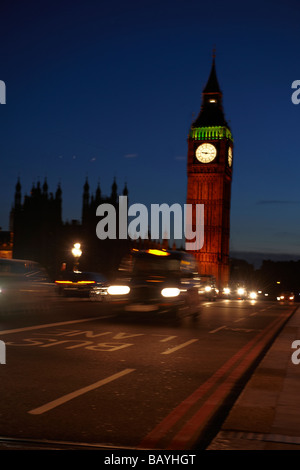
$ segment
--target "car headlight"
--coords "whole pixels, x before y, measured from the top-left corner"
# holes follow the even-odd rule
[[[257,298],[257,296],[256,292],[251,292],[249,295],[250,299],[254,299],[253,300]]]
[[[205,290],[206,292],[210,292],[212,290],[211,286],[205,286]]]
[[[239,288],[237,291],[238,295],[244,295],[245,293],[245,289],[243,288]]]
[[[223,291],[224,294],[230,294],[230,288],[224,288]]]
[[[177,297],[180,293],[180,289],[176,288],[166,288],[162,289],[161,293],[163,297]]]
[[[130,292],[130,288],[129,286],[121,285],[113,285],[108,287],[107,292],[110,295],[125,295],[129,293]]]

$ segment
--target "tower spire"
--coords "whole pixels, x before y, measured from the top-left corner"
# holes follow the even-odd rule
[[[213,47],[212,56],[213,60],[215,60],[216,54],[216,48],[215,43]]]
[[[215,48],[213,51],[212,64],[211,71],[206,85],[204,89],[203,90],[203,94],[211,93],[216,94],[216,93],[222,95],[222,94],[218,81],[216,72],[215,57]]]
[[[218,80],[216,72],[215,57],[215,47],[213,50],[212,64],[210,74],[206,84],[202,92],[202,102],[200,112],[198,116],[192,125],[193,128],[203,127],[210,126],[225,126],[229,128],[224,115],[222,103],[222,92]]]

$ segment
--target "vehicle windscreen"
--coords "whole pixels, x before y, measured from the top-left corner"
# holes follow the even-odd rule
[[[134,256],[130,255],[122,260],[119,270],[120,274],[128,274],[132,276],[141,276],[150,275],[154,276],[171,275],[179,275],[181,271],[182,267],[182,263],[180,259],[175,259],[171,257],[163,256],[156,256],[152,255],[138,256],[139,255]]]
[[[200,284],[204,286],[209,285],[215,285],[215,281],[213,277],[212,279],[212,276],[200,276],[199,281],[200,279]]]
[[[104,282],[105,280],[104,276],[100,274],[96,273],[84,272],[78,272],[74,271],[76,272],[68,272],[62,273],[59,277],[59,279],[66,280],[73,282],[93,281],[100,282]]]
[[[180,272],[180,260],[171,259],[163,260],[158,257],[156,258],[150,259],[136,258],[133,263],[132,270],[133,274],[154,274],[169,273],[173,273]]]

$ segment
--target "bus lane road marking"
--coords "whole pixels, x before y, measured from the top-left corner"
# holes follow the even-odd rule
[[[4,336],[3,335],[16,333],[30,331],[58,326],[66,325],[70,324],[81,323],[103,319],[112,318],[111,314],[108,316],[104,316],[92,317],[83,319],[73,320],[62,322],[51,323],[47,324],[37,325],[26,327],[0,331],[0,336]]]
[[[100,333],[92,330],[68,329],[58,328],[49,332],[39,331],[50,328],[87,322],[97,319],[102,319],[109,318],[101,316],[70,321],[51,323],[0,331],[0,335],[10,335],[20,333],[28,332],[32,331],[33,337],[27,338],[23,338],[20,342],[12,341],[6,341],[7,345],[18,347],[29,347],[52,348],[63,344],[66,350],[73,349],[84,348],[88,350],[110,352],[114,351],[135,345],[132,343],[125,343],[123,340],[146,336],[148,336],[144,333],[133,333],[105,331]],[[169,355],[199,340],[194,338],[183,343],[168,347],[168,349],[159,354]],[[172,342],[180,337],[179,336],[160,334],[151,334],[150,336],[158,338],[159,343]],[[94,340],[106,336],[105,342],[98,343]],[[85,338],[78,338],[83,335]],[[109,339],[107,336],[111,336]]]
[[[34,415],[39,415],[47,412],[57,407],[78,397],[84,394],[101,387],[126,375],[136,370],[134,369],[124,369],[124,370],[105,378],[98,381],[92,384],[79,389],[75,391],[62,396],[41,406],[31,410],[27,413]]]

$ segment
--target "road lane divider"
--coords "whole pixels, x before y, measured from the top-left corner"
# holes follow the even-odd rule
[[[171,434],[173,428],[178,429],[180,421],[183,421],[180,429],[174,437],[168,438],[170,443],[168,449],[190,449],[201,434],[209,416],[210,419],[218,404],[220,407],[220,400],[231,393],[234,385],[249,368],[257,358],[266,345],[292,314],[291,311],[287,316],[284,312],[263,330],[258,333],[255,337],[239,350],[229,359],[210,377],[205,382],[174,409],[151,431],[144,437],[137,448],[148,449],[162,448],[159,444],[166,436]],[[187,417],[190,410],[197,405],[201,407],[194,414],[192,418]],[[199,402],[204,399],[207,394],[208,396],[206,401],[202,406]],[[215,392],[211,391],[214,387],[218,387]]]
[[[34,415],[39,415],[47,412],[86,393],[101,387],[126,375],[136,370],[134,369],[124,369],[124,370],[105,378],[98,381],[92,384],[79,389],[75,391],[62,396],[41,406],[31,410],[27,413]]]
[[[200,341],[197,339],[192,339],[186,342],[176,346],[172,348],[168,348],[167,350],[161,353],[162,354],[167,355],[177,351],[178,350],[183,348],[195,342]]]

